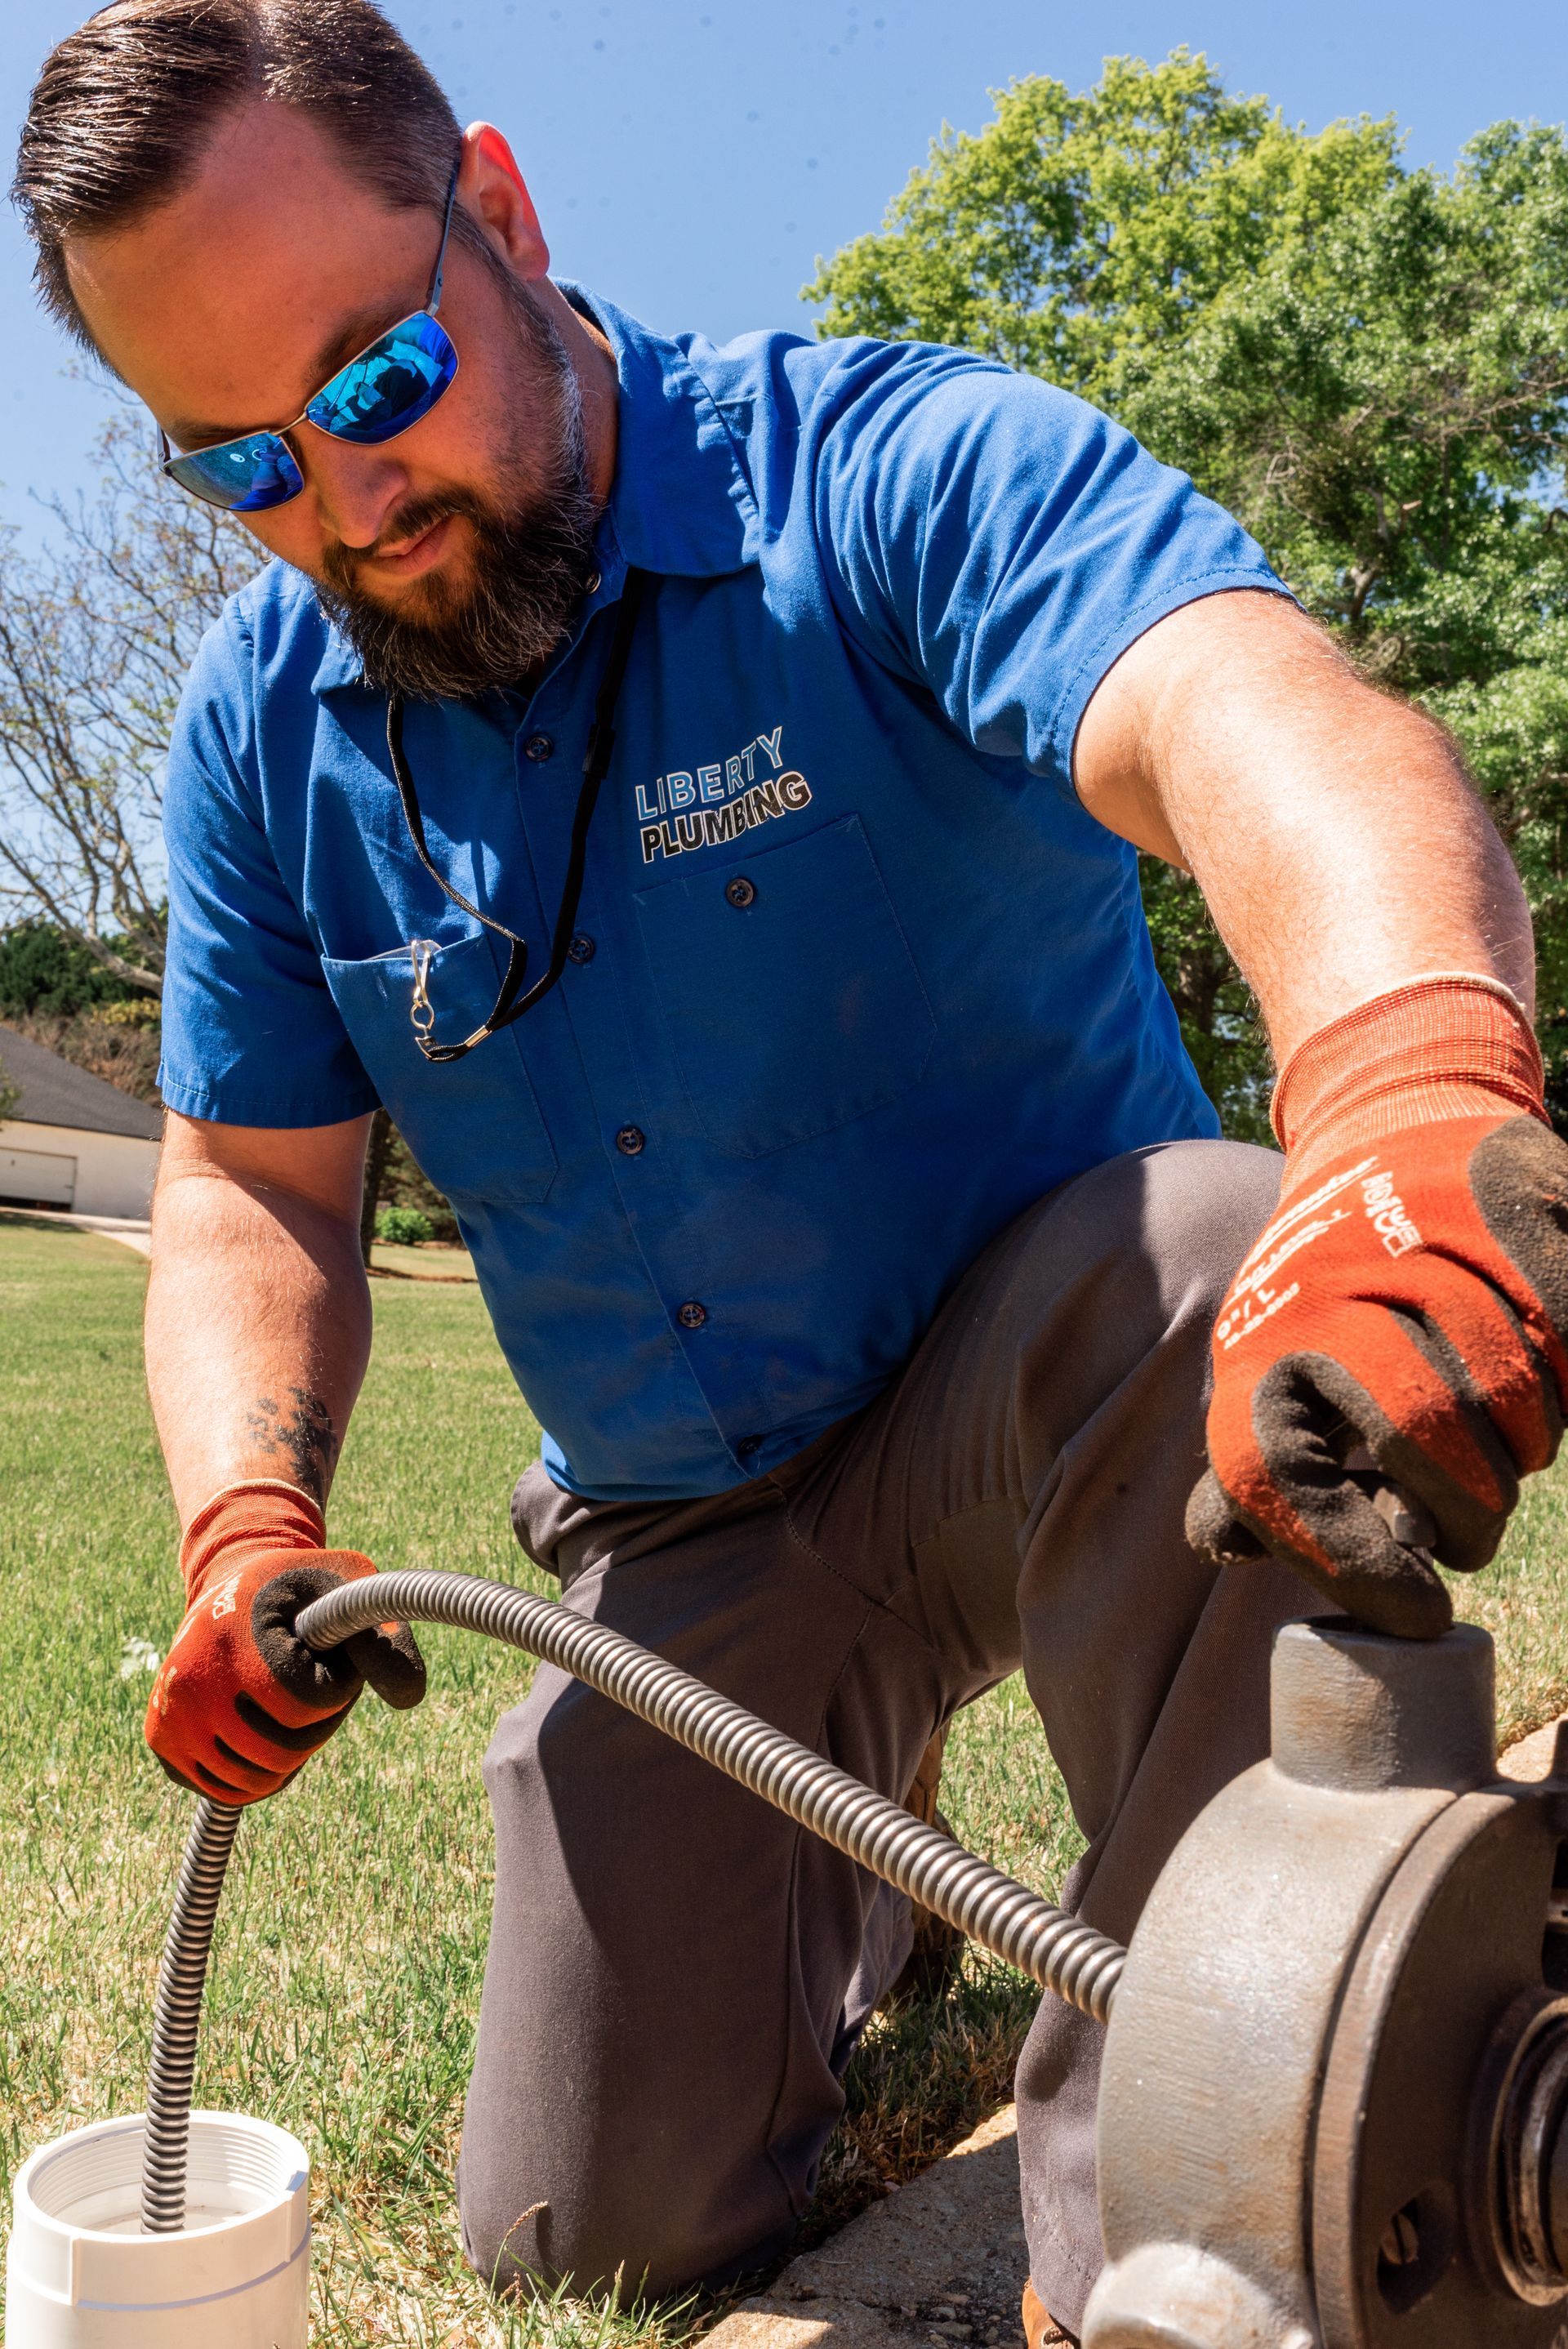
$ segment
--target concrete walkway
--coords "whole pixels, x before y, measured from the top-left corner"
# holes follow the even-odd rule
[[[1538,1783],[1551,1775],[1559,1734],[1568,1724],[1568,1715],[1563,1721],[1552,1723],[1511,1747],[1503,1756],[1501,1767],[1503,1775],[1525,1782]]]
[[[821,2247],[789,2263],[765,2294],[744,2302],[706,2337],[703,2349],[1017,2349],[1022,2338],[1018,2307],[1028,2270],[1020,2211],[1015,2109],[1008,2106],[917,2178],[865,2212]],[[1503,1774],[1527,1782],[1549,1776],[1561,1726],[1554,1723],[1513,1746],[1503,1758]]]
[[[871,2208],[819,2249],[790,2262],[765,2294],[745,2302],[706,2337],[703,2349],[888,2349],[896,2341],[902,2349],[1016,2348],[1020,2339],[1019,2303],[1028,2270],[1021,2218],[1015,2112],[1009,2106],[913,2181]]]
[[[87,1231],[119,1242],[146,1257],[150,1256],[150,1228],[149,1221],[129,1218],[95,1216],[62,1210],[0,1206],[0,1216],[12,1216]]]

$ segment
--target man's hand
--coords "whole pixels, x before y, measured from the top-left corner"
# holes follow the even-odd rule
[[[1556,1454],[1568,1408],[1568,1149],[1543,1121],[1540,1054],[1509,991],[1478,978],[1418,978],[1334,1021],[1292,1056],[1275,1094],[1275,1123],[1288,1152],[1280,1209],[1243,1264],[1217,1321],[1209,1440],[1211,1468],[1193,1493],[1187,1525],[1193,1546],[1222,1563],[1273,1552],[1369,1628],[1416,1638],[1437,1637],[1452,1620],[1448,1589],[1419,1554],[1395,1539],[1354,1464],[1358,1454],[1430,1515],[1434,1554],[1448,1567],[1471,1572],[1493,1557],[1522,1474],[1546,1466]]]
[[[375,1573],[371,1560],[357,1552],[326,1549],[322,1511],[307,1495],[283,1482],[258,1479],[222,1489],[191,1522],[181,1551],[189,1609],[154,1684],[146,1719],[146,1739],[172,1777],[221,1803],[239,1807],[278,1791],[340,1724],[367,1680],[384,1700],[400,1710],[418,1703],[425,1691],[424,1664],[407,1626],[391,1623],[363,1632],[328,1653],[315,1653],[294,1637],[292,1624],[303,1606],[341,1582]]]

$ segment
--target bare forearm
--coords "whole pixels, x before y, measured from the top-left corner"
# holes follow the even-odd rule
[[[246,1477],[281,1476],[325,1500],[368,1356],[370,1333],[368,1294],[354,1226],[340,1214],[267,1185],[243,1185],[219,1172],[175,1170],[161,1182],[154,1208],[153,1262],[147,1311],[147,1363],[153,1408],[182,1526],[220,1486]]]
[[[1511,863],[1443,733],[1416,709],[1366,687],[1323,637],[1277,598],[1219,596],[1174,616],[1129,654],[1118,740],[1102,733],[1098,771],[1105,819],[1143,846],[1189,866],[1263,1008],[1277,1058],[1355,1005],[1425,971],[1464,970],[1492,974],[1532,1006],[1534,962],[1528,909]]]

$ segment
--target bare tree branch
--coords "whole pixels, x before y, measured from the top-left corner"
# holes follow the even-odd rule
[[[127,415],[115,415],[102,438],[99,487],[91,498],[49,502],[56,542],[41,557],[24,557],[13,534],[0,542],[0,906],[14,918],[43,915],[122,981],[156,996],[161,992],[167,922],[160,823],[164,765],[175,706],[201,635],[257,566],[254,543],[219,512],[184,499],[158,474],[142,429]]]

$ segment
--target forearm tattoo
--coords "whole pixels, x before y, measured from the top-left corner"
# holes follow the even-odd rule
[[[319,1502],[324,1504],[342,1441],[324,1399],[314,1391],[297,1385],[290,1388],[286,1404],[263,1395],[246,1419],[247,1432],[261,1451],[279,1458],[281,1473]]]

